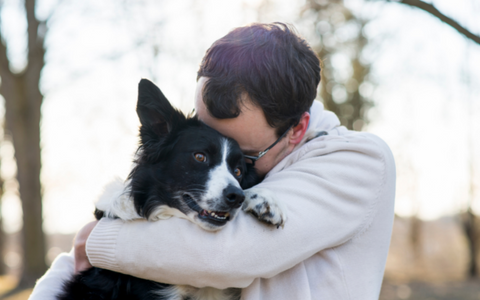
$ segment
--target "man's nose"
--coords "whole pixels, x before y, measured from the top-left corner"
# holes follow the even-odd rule
[[[233,185],[228,185],[223,191],[223,196],[225,201],[229,206],[233,208],[237,208],[241,206],[245,198],[245,196],[243,192],[240,188]]]

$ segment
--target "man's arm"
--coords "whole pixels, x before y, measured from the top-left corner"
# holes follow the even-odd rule
[[[380,139],[368,134],[356,134],[345,137],[332,136],[312,141],[296,151],[288,158],[295,163],[285,165],[284,169],[269,176],[258,186],[274,192],[277,198],[287,209],[288,220],[283,230],[261,224],[251,216],[240,213],[232,222],[219,232],[208,232],[185,220],[174,218],[170,220],[151,223],[144,221],[124,222],[120,220],[103,220],[98,223],[87,242],[87,252],[92,265],[160,282],[176,284],[187,284],[199,287],[212,286],[217,288],[236,287],[246,287],[257,277],[269,278],[290,268],[321,250],[341,245],[365,230],[371,222],[382,190],[387,180],[394,180],[394,168],[389,149]]]

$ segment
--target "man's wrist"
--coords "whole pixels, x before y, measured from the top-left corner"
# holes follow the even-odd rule
[[[119,271],[119,267],[117,263],[116,256],[117,237],[125,221],[118,219],[115,220],[104,218],[98,222],[86,241],[86,255],[93,266],[108,269],[114,271]]]

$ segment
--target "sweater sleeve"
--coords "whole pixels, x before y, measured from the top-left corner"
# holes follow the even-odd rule
[[[68,280],[73,276],[74,272],[74,252],[73,248],[69,253],[63,253],[58,256],[53,262],[49,269],[37,282],[32,293],[29,298],[29,300],[57,300],[56,296],[62,291],[63,283]]]
[[[260,223],[253,217],[242,212],[223,229],[217,232],[208,232],[185,220],[177,218],[151,223],[143,220],[128,222],[117,220],[103,220],[98,223],[87,242],[87,253],[91,263],[95,266],[155,281],[173,284],[186,284],[198,287],[211,286],[217,288],[237,287],[242,288],[250,285],[255,278],[270,278],[292,267],[321,250],[338,246],[361,234],[370,224],[388,173],[394,172],[394,166],[386,166],[384,155],[391,155],[388,148],[380,139],[364,134],[357,134],[352,137],[333,137],[311,141],[292,154],[294,163],[288,164],[281,170],[269,176],[258,186],[273,192],[278,200],[284,204],[288,218],[284,228],[278,229]]]

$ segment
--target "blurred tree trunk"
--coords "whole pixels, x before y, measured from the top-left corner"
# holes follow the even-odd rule
[[[415,214],[409,218],[409,236],[410,242],[412,249],[412,264],[413,276],[416,278],[422,278],[423,275],[422,272],[425,269],[423,257],[422,240],[422,232],[423,222],[419,219],[417,214]]]
[[[348,128],[360,131],[367,122],[367,110],[373,105],[367,94],[362,92],[362,83],[372,84],[367,82],[370,69],[369,63],[362,59],[362,52],[369,41],[363,34],[363,29],[367,22],[358,18],[344,5],[343,0],[322,1],[308,0],[304,12],[314,12],[316,17],[314,24],[315,31],[321,41],[319,46],[314,49],[322,60],[322,74],[320,95],[326,108],[334,113],[339,117],[342,124]],[[348,75],[345,67],[335,66],[333,60],[335,56],[348,60],[349,68]],[[353,32],[349,37],[344,36],[345,30]]]
[[[44,65],[44,33],[46,29],[45,24],[36,19],[35,12],[35,0],[25,0],[25,8],[28,27],[27,31],[28,41],[27,65],[21,72],[15,73],[10,70],[7,54],[7,46],[2,43],[0,47],[0,76],[1,80],[0,93],[5,99],[6,125],[5,132],[11,136],[15,152],[15,157],[17,165],[17,178],[19,185],[19,192],[22,203],[23,215],[23,222],[22,235],[24,256],[23,257],[23,271],[19,286],[23,287],[32,286],[39,277],[44,274],[47,268],[45,261],[46,250],[44,234],[42,228],[42,189],[40,179],[41,162],[40,131],[41,106],[43,98],[39,88],[39,83],[42,69]]]
[[[470,278],[479,278],[478,261],[478,256],[480,240],[479,228],[478,220],[472,210],[470,206],[467,211],[463,215],[463,227],[467,240],[470,257],[468,268],[468,274]]]
[[[479,262],[478,260],[480,252],[480,220],[473,210],[475,199],[476,186],[475,177],[476,156],[475,141],[478,135],[475,131],[475,116],[474,101],[477,100],[473,95],[469,93],[467,97],[468,125],[468,154],[469,176],[469,197],[466,211],[463,215],[463,227],[467,240],[470,257],[468,274],[470,278],[479,278]],[[462,70],[462,78],[465,84],[465,86],[470,92],[478,81],[472,80],[471,71],[470,66],[471,64],[469,47],[468,45],[464,57],[464,62]]]
[[[4,275],[6,272],[6,265],[4,259],[5,251],[6,235],[4,231],[2,213],[2,199],[4,190],[3,185],[4,187],[4,182],[2,177],[0,173],[0,275]],[[0,171],[1,169],[1,158],[0,156]]]

